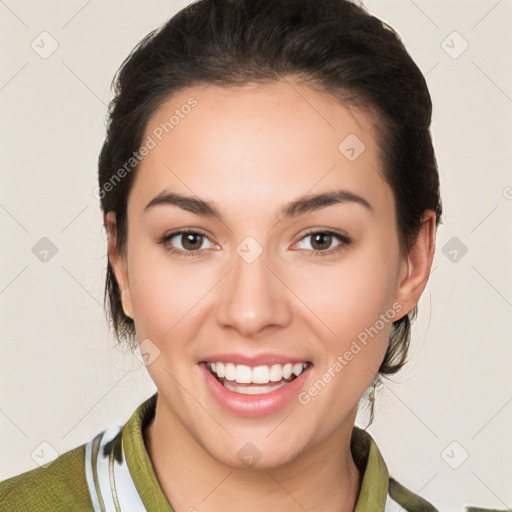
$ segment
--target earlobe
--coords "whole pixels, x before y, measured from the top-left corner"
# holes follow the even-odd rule
[[[133,310],[128,275],[125,259],[119,250],[117,235],[117,230],[116,215],[114,211],[109,211],[105,216],[104,221],[108,237],[108,247],[107,251],[109,261],[111,265],[121,294],[121,301],[124,313],[128,317],[133,319]]]
[[[129,290],[125,288],[124,288],[122,289],[121,290],[121,300],[124,314],[128,317],[132,319],[133,319],[133,314],[131,308],[131,297],[129,294]],[[129,303],[129,308],[128,306]]]
[[[434,211],[427,209],[424,213],[418,235],[411,247],[404,263],[405,267],[399,285],[396,296],[396,300],[402,304],[404,315],[411,311],[418,302],[427,284],[435,251],[436,221],[436,215]]]

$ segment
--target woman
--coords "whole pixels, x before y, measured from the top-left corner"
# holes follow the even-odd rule
[[[156,510],[160,511],[309,510],[335,511],[436,510],[432,505],[391,478],[376,444],[367,432],[354,426],[359,401],[369,388],[373,415],[373,392],[383,376],[395,373],[405,364],[412,320],[429,275],[441,213],[438,173],[430,134],[431,102],[425,80],[392,29],[356,5],[344,0],[201,0],[182,10],[161,28],[149,34],[124,62],[116,78],[107,134],[99,160],[99,196],[109,237],[106,290],[112,323],[119,338],[137,344],[159,392],[141,405],[122,429],[108,429],[87,443],[60,456],[51,464],[0,483],[1,510]]]

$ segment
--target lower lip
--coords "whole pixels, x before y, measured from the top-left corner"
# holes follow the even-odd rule
[[[249,417],[261,417],[269,415],[284,409],[299,393],[306,379],[305,374],[309,371],[309,367],[299,376],[286,385],[268,393],[257,395],[246,395],[234,392],[227,389],[214,377],[205,364],[199,364],[205,376],[207,386],[214,397],[223,408],[234,414]]]

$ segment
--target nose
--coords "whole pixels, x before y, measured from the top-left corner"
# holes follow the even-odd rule
[[[281,280],[276,277],[279,273],[278,269],[269,266],[269,262],[264,251],[253,261],[246,259],[235,252],[232,259],[233,266],[220,287],[216,310],[217,322],[224,328],[232,328],[245,338],[253,338],[266,329],[282,327],[286,327],[291,322],[290,293]]]

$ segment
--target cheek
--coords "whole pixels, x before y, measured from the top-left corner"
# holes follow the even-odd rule
[[[345,342],[356,337],[367,328],[373,326],[392,305],[397,282],[396,260],[391,253],[388,257],[376,248],[372,251],[362,251],[344,261],[338,266],[310,266],[294,276],[294,289],[299,297],[304,298],[305,304],[315,317],[323,322],[332,339]]]
[[[316,349],[319,356],[315,377],[303,396],[305,402],[316,400],[316,407],[320,410],[336,411],[330,417],[333,423],[339,422],[359,401],[374,378],[384,358],[388,344],[391,327],[396,314],[390,302],[390,295],[387,291],[384,283],[376,283],[376,275],[349,273],[338,273],[339,282],[331,278],[328,292],[312,294],[310,309],[317,312],[322,321],[316,332],[325,332],[321,339],[322,347]],[[316,317],[311,317],[311,322],[317,323]]]
[[[340,416],[349,408],[354,406],[366,390],[375,376],[386,352],[392,323],[398,315],[393,307],[394,293],[396,288],[398,253],[381,243],[366,248],[347,258],[338,266],[319,266],[309,268],[309,272],[302,271],[295,282],[300,297],[307,297],[307,307],[313,313],[309,317],[317,332],[322,332],[323,355],[320,359],[316,378],[320,379],[312,393],[316,393],[326,385],[329,390],[319,398],[318,406],[330,408],[335,404]]]
[[[200,300],[208,291],[211,286],[207,277],[200,272],[200,266],[188,264],[177,265],[170,262],[163,250],[159,253],[153,249],[149,251],[137,250],[132,259],[133,264],[130,268],[130,288],[134,313],[137,335],[139,339],[146,338],[162,341],[168,338],[173,339],[182,339],[188,337],[183,331],[194,327],[197,323],[193,321],[195,316],[199,314],[201,307]]]

